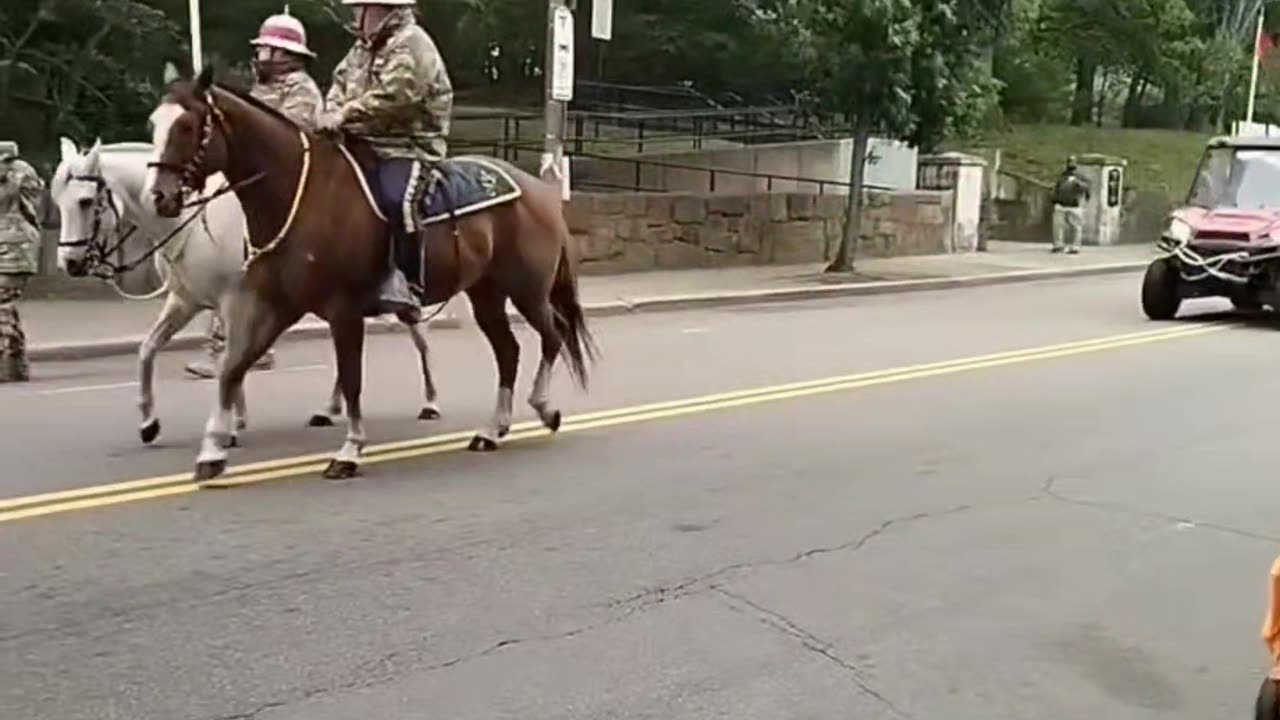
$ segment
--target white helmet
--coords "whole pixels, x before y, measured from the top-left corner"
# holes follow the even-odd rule
[[[366,5],[405,6],[413,6],[417,4],[417,0],[343,0],[343,5],[349,6]]]
[[[305,27],[298,19],[289,14],[288,5],[282,14],[274,15],[266,19],[261,26],[257,38],[251,41],[251,45],[273,47],[314,58],[316,54],[307,47]]]

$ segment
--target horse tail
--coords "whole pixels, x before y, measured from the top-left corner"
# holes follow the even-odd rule
[[[585,314],[579,299],[576,275],[569,253],[567,241],[562,245],[556,272],[550,292],[550,301],[553,311],[553,322],[563,341],[561,353],[564,357],[571,373],[579,386],[585,389],[587,385],[587,363],[595,361],[598,353],[595,343],[587,327]]]

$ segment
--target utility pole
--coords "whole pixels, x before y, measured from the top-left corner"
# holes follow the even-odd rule
[[[1264,25],[1265,7],[1260,7],[1259,10],[1254,42],[1249,93],[1245,121],[1251,125],[1253,121],[1258,82],[1259,68],[1261,62],[1262,44]]]
[[[189,0],[189,16],[193,75],[197,75],[203,70],[202,52],[201,15],[200,0]]]
[[[563,140],[567,105],[572,99],[574,78],[573,13],[566,0],[548,0],[546,45],[544,147],[540,170],[541,177],[549,182],[559,182],[563,185],[562,197],[568,199],[568,185],[565,175],[564,145]]]

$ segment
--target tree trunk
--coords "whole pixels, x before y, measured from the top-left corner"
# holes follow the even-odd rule
[[[835,257],[827,268],[827,272],[852,272],[858,243],[861,233],[863,187],[865,175],[865,165],[870,136],[870,122],[862,113],[855,118],[855,134],[851,161],[850,184],[842,235]]]
[[[1131,78],[1123,108],[1121,125],[1127,128],[1136,127],[1140,121],[1140,114],[1144,82],[1140,74],[1135,73]]]
[[[1082,57],[1077,60],[1076,67],[1076,83],[1070,120],[1071,124],[1077,126],[1088,124],[1092,118],[1094,107],[1094,88],[1097,68],[1096,61],[1091,58]]]

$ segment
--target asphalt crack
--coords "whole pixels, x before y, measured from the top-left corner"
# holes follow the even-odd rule
[[[1166,522],[1170,524],[1188,524],[1196,528],[1210,530],[1238,537],[1271,543],[1280,543],[1280,537],[1260,533],[1217,523],[1200,521],[1192,517],[1178,516],[1158,511],[1148,510],[1119,503],[1071,497],[1057,490],[1056,485],[1062,478],[1051,476],[1044,483],[1041,490],[1041,495],[1056,502],[1072,506]]]
[[[823,555],[857,551],[896,527],[969,511],[973,507],[965,505],[937,511],[917,513],[889,519],[867,532],[846,542],[803,550],[783,559],[766,559],[732,564],[672,585],[659,587],[608,604],[611,616],[560,632],[499,640],[479,650],[415,668],[415,656],[425,655],[426,647],[402,648],[357,666],[350,671],[351,679],[297,693],[291,698],[262,704],[247,712],[216,716],[209,720],[255,720],[265,712],[332,694],[376,687],[409,673],[428,674],[445,670],[522,646],[568,640],[623,622],[671,601],[710,591],[737,598],[713,582],[736,572],[763,567],[785,566]],[[830,646],[783,617],[758,606],[743,597],[738,600],[763,615],[768,613],[777,627],[802,640],[807,648],[844,668],[864,692],[901,717],[909,717],[865,681],[856,667],[838,656]]]
[[[525,645],[568,640],[623,621],[630,616],[619,615],[561,632],[500,640],[480,650],[423,666],[413,666],[413,658],[426,652],[423,647],[396,650],[377,659],[359,665],[348,673],[354,677],[346,681],[306,690],[286,699],[271,701],[246,712],[216,716],[209,720],[255,720],[264,712],[302,703],[324,696],[381,686],[409,673],[424,675],[448,669]]]
[[[832,643],[826,641],[780,613],[763,606],[741,594],[730,591],[721,586],[711,586],[710,591],[718,594],[726,605],[737,613],[750,611],[762,624],[799,642],[804,649],[818,655],[841,669],[860,692],[876,701],[898,718],[911,718],[909,714],[900,708],[882,692],[874,688],[861,669],[837,653]]]
[[[610,602],[608,608],[630,608],[632,612],[709,590],[714,582],[726,576],[742,571],[747,571],[765,567],[776,567],[799,563],[817,556],[860,551],[869,543],[897,527],[970,511],[974,506],[961,505],[943,510],[917,513],[888,519],[873,529],[855,538],[840,544],[809,549],[781,559],[764,559],[734,563],[703,574],[670,584],[648,589],[627,597]]]

